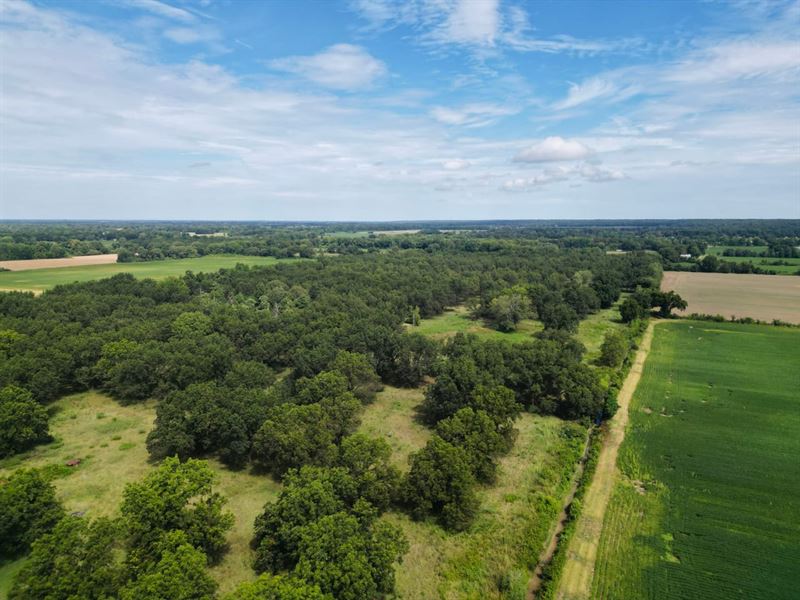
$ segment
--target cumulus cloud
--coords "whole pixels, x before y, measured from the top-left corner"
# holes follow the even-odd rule
[[[566,139],[559,136],[552,136],[546,138],[540,142],[520,151],[513,159],[516,162],[533,163],[542,162],[576,160],[583,159],[591,154],[590,149],[579,141]]]
[[[318,54],[309,56],[292,56],[274,60],[269,62],[269,66],[274,69],[295,74],[330,88],[350,90],[365,88],[371,85],[378,79],[386,75],[387,69],[385,64],[371,55],[367,50],[359,46],[348,44],[336,44]]]
[[[441,123],[448,125],[456,125],[470,127],[477,127],[489,125],[496,122],[500,117],[516,114],[519,110],[512,107],[491,103],[475,103],[457,107],[450,107],[438,106],[433,108],[430,113],[432,117]]]

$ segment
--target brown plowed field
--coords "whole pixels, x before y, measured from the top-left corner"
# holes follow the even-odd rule
[[[726,317],[749,317],[765,321],[776,319],[793,323],[800,324],[800,277],[794,276],[685,272],[665,272],[661,284],[661,290],[674,290],[688,302],[688,309],[683,313],[688,314],[693,313],[719,315]]]
[[[66,258],[46,259],[18,260],[0,261],[0,267],[12,271],[20,271],[50,268],[71,267],[117,263],[118,254],[102,254],[100,255],[91,255]]]

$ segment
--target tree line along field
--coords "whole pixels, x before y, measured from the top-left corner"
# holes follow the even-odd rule
[[[58,285],[102,279],[120,273],[130,273],[137,277],[144,278],[161,279],[183,275],[186,271],[203,272],[213,272],[223,268],[234,268],[236,264],[255,265],[268,265],[277,263],[279,259],[268,256],[213,255],[195,258],[163,260],[140,262],[102,264],[0,272],[0,291],[14,290],[40,292]],[[285,262],[293,259],[280,259]]]
[[[612,600],[741,598],[775,600],[797,598],[796,573],[800,558],[800,400],[798,396],[800,353],[800,331],[792,328],[694,321],[658,323],[652,349],[630,408],[630,425],[618,459],[622,476],[608,505],[595,568],[592,598]]]
[[[712,245],[707,248],[706,253],[717,257],[721,260],[726,262],[741,263],[749,263],[766,270],[774,271],[780,275],[797,275],[800,271],[800,258],[783,258],[752,256],[724,256],[725,250],[738,250],[745,249],[754,253],[765,252],[768,250],[768,246],[744,246],[746,247]],[[777,262],[787,264],[773,264]]]

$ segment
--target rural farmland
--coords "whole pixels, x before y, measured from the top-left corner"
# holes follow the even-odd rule
[[[596,565],[591,599],[747,598],[773,600],[796,597],[795,567],[800,560],[800,469],[800,429],[797,366],[800,362],[800,330],[739,324],[685,321],[656,325],[652,349],[630,408],[630,427],[618,457],[622,478],[616,487],[607,508]]]
[[[688,301],[690,307],[682,313],[687,314],[692,313],[714,315],[721,315],[727,319],[734,317],[741,318],[745,317],[770,322],[775,319],[791,323],[800,324],[800,277],[778,277],[765,275],[681,272],[665,272],[661,284],[661,289],[673,289]]]
[[[81,266],[51,266],[29,270],[13,270],[9,272],[0,272],[0,291],[32,291],[38,293],[56,286],[70,283],[90,281],[109,277],[118,273],[129,273],[139,278],[151,278],[156,280],[183,275],[186,271],[201,272],[212,272],[224,268],[232,268],[239,264],[256,266],[276,264],[278,259],[271,257],[227,255],[217,255],[186,259],[172,259],[156,261],[103,264],[92,263]],[[45,259],[48,264],[55,260],[61,259]],[[63,259],[70,261],[85,257],[76,257],[76,259]],[[283,259],[289,261],[293,259]]]

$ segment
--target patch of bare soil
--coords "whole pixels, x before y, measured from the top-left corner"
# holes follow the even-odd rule
[[[67,258],[19,260],[0,261],[0,267],[12,271],[21,271],[39,269],[69,267],[106,264],[112,264],[117,262],[118,254],[103,254],[101,255],[95,255],[79,256]]]

